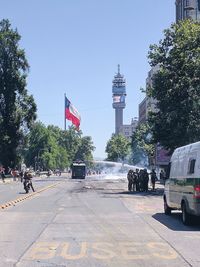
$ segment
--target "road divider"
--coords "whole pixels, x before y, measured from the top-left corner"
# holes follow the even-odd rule
[[[42,192],[57,186],[57,185],[61,183],[59,181],[58,183],[47,186],[40,189],[36,191],[25,195],[25,196],[18,198],[14,200],[12,200],[2,204],[0,204],[0,210],[4,210],[9,207],[14,206],[18,203],[27,199],[30,199]]]

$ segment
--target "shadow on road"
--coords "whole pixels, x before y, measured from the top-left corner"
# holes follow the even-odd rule
[[[107,195],[126,195],[133,196],[133,195],[138,197],[142,196],[140,197],[161,197],[163,194],[164,190],[163,188],[160,188],[156,189],[156,191],[152,191],[151,189],[147,192],[132,192],[126,191],[110,192],[105,192],[102,194]],[[117,188],[116,190],[118,190]]]
[[[191,226],[187,226],[183,225],[182,221],[181,220],[181,212],[172,212],[172,213],[170,216],[166,215],[163,213],[157,213],[152,216],[155,219],[159,222],[161,223],[170,229],[174,231],[200,231],[200,222],[199,218],[195,218]]]

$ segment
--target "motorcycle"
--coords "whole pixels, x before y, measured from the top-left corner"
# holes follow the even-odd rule
[[[26,193],[29,193],[29,191],[31,188],[31,183],[32,183],[30,179],[25,179],[24,182],[24,189]]]

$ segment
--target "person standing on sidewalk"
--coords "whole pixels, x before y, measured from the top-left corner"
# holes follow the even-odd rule
[[[1,169],[0,174],[3,182],[5,183],[5,170],[2,166]]]

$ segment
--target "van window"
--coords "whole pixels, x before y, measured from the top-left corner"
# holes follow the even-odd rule
[[[196,159],[191,159],[189,160],[188,169],[188,174],[193,174],[195,169],[195,165]]]

